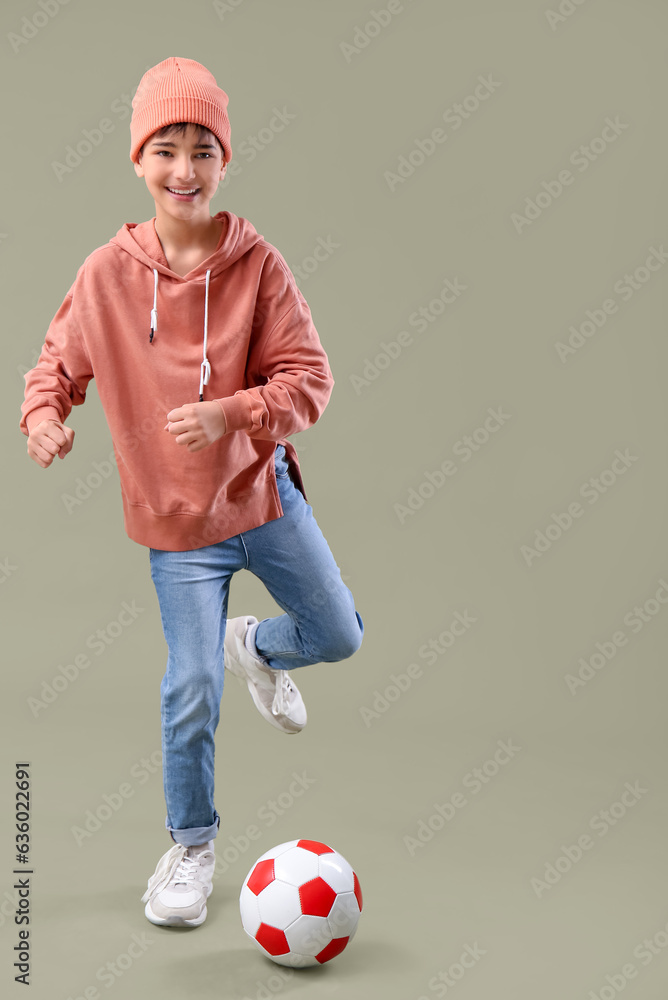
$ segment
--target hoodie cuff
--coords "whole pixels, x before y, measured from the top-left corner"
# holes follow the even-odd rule
[[[62,418],[60,410],[53,406],[46,405],[37,407],[23,415],[20,423],[22,432],[28,437],[30,433],[30,428],[35,426],[41,422],[50,419],[54,419],[62,424]],[[28,426],[28,417],[30,422],[30,427]]]
[[[253,427],[252,412],[250,401],[246,393],[242,390],[231,396],[220,398],[215,400],[221,407],[224,414],[226,425],[226,434],[231,432],[249,430]]]

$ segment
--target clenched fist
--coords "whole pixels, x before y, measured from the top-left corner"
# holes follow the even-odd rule
[[[185,445],[190,452],[196,452],[215,442],[226,433],[226,424],[222,407],[216,401],[203,401],[205,402],[190,403],[174,409],[167,414],[167,423],[164,429],[174,436],[176,443],[180,445]]]
[[[57,420],[51,418],[40,422],[29,430],[29,434],[27,446],[28,454],[36,463],[45,468],[49,467],[57,453],[61,460],[69,453],[72,447],[75,434],[74,430]]]

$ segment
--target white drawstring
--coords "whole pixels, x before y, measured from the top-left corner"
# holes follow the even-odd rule
[[[150,343],[152,343],[154,334],[157,329],[157,298],[158,276],[158,271],[154,268],[155,283],[154,284],[154,299],[153,308],[151,311],[151,324]]]
[[[208,316],[208,296],[209,292],[210,268],[206,273],[205,307],[204,326],[203,359],[201,366],[201,372],[199,394],[199,400],[203,402],[203,386],[209,382],[211,371],[211,367],[207,357]]]
[[[211,366],[207,356],[208,324],[208,306],[209,286],[211,270],[209,268],[206,273],[205,300],[204,323],[203,352],[203,360],[201,366],[199,393],[199,401],[203,401],[203,386],[209,383],[211,372]],[[153,268],[155,278],[154,287],[154,298],[150,321],[151,325],[151,330],[149,340],[152,344],[154,335],[157,329],[157,301],[158,279],[158,270]]]

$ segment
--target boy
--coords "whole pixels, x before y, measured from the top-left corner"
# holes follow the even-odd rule
[[[303,700],[288,672],[302,665],[343,660],[359,649],[365,627],[308,503],[295,450],[286,437],[314,425],[326,407],[335,383],[307,305],[282,255],[247,220],[224,210],[211,217],[208,206],[232,156],[227,96],[204,65],[172,56],[143,74],[133,101],[130,159],[155,201],[155,215],[148,223],[126,223],[111,240],[88,255],[49,327],[37,366],[27,374],[20,429],[28,438],[28,455],[43,468],[71,452],[75,432],[64,423],[73,406],[83,404],[88,383],[94,377],[112,437],[119,472],[126,533],[147,548],[169,655],[161,689],[161,723],[166,826],[175,845],[161,857],[142,899],[147,919],[158,925],[197,926],[205,920],[215,863],[214,842],[221,820],[213,804],[215,743],[225,668],[245,679],[256,706],[265,719],[285,733],[300,733],[307,721]],[[260,621],[252,615],[226,620],[230,578],[244,567],[259,577],[286,614]]]

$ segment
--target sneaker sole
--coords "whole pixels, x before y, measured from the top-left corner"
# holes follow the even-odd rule
[[[154,914],[150,906],[150,900],[145,905],[145,915],[150,922],[156,925],[167,926],[199,926],[206,920],[207,914],[207,907],[205,905],[201,914],[196,918],[186,919],[176,915],[170,918],[161,918]]]

